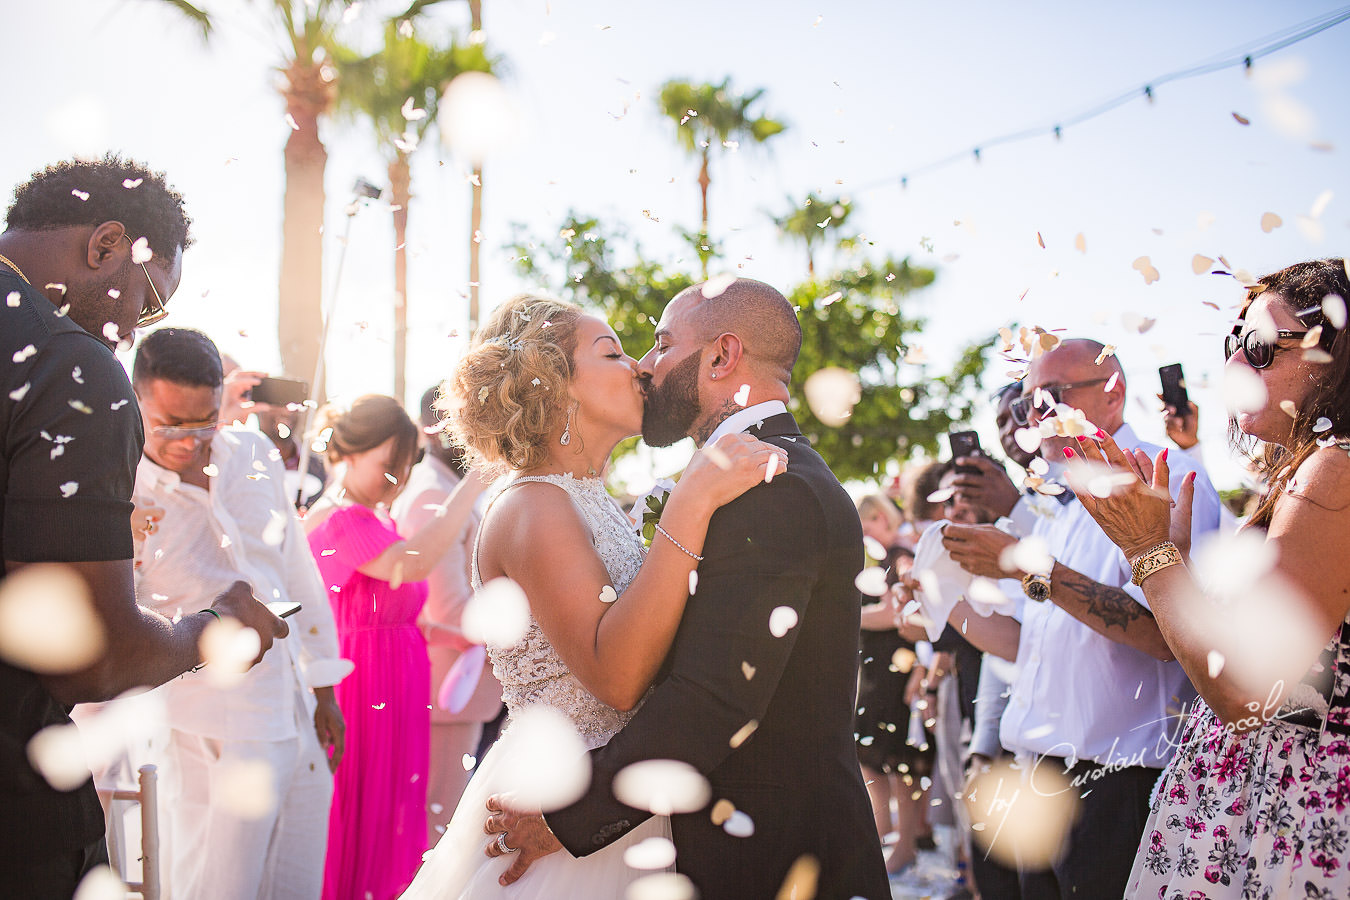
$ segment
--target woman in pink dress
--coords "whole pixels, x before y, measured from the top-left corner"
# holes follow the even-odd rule
[[[469,512],[484,484],[474,477],[465,478],[442,517],[405,542],[386,509],[406,482],[418,445],[418,429],[394,398],[369,394],[356,400],[349,411],[330,415],[329,459],[343,469],[305,520],[310,546],[330,595],[343,658],[353,661],[356,669],[335,690],[346,722],[346,752],[335,774],[323,894],[324,900],[390,900],[411,882],[426,847],[425,804],[429,747],[430,674],[425,642],[415,622],[428,594],[424,579]]]

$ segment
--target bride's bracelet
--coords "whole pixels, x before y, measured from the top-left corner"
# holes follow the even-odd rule
[[[702,562],[704,557],[694,553],[677,541],[659,522],[655,524],[655,529],[676,547],[697,562]]]

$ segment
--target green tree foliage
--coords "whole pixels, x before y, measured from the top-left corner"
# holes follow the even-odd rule
[[[815,446],[841,479],[868,479],[891,459],[904,460],[920,447],[936,455],[941,434],[970,418],[973,392],[996,334],[967,348],[951,372],[936,375],[918,361],[921,355],[916,343],[925,325],[910,295],[935,280],[934,270],[911,265],[907,259],[886,258],[876,263],[863,259],[829,277],[781,287],[798,311],[805,339],[791,385],[790,408]],[[596,219],[572,214],[551,239],[527,241],[517,228],[516,257],[521,274],[548,293],[565,297],[607,318],[630,354],[638,358],[652,346],[655,324],[668,300],[697,280],[684,268],[653,260],[623,231],[604,232]],[[861,398],[848,422],[837,429],[822,424],[810,411],[802,389],[808,375],[829,365],[860,374]]]

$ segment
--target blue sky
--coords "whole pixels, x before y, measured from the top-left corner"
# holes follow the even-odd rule
[[[791,125],[769,148],[745,148],[715,158],[710,202],[713,234],[726,242],[729,268],[784,286],[805,276],[804,257],[778,239],[766,214],[811,191],[848,195],[875,254],[907,255],[938,270],[937,282],[912,300],[931,325],[923,344],[939,371],[962,344],[1016,320],[1116,343],[1136,397],[1129,414],[1146,437],[1162,433],[1153,395],[1158,364],[1181,360],[1199,402],[1215,481],[1233,483],[1237,470],[1222,462],[1218,348],[1240,295],[1230,279],[1192,274],[1192,256],[1218,257],[1258,274],[1307,257],[1344,254],[1350,225],[1350,134],[1344,94],[1350,83],[1350,22],[1258,61],[1250,75],[1234,69],[1160,87],[1153,102],[1135,101],[1052,139],[1049,125],[1098,101],[1337,8],[1334,3],[816,3],[686,2],[678,5],[590,0],[484,0],[489,47],[508,59],[507,83],[520,114],[520,137],[487,162],[483,294],[488,305],[521,289],[505,248],[512,222],[549,235],[572,208],[630,230],[651,254],[676,260],[669,224],[698,225],[697,167],[676,148],[673,128],[654,105],[661,82],[674,76],[766,88],[764,109]],[[199,243],[188,253],[171,323],[201,326],[247,365],[273,369],[285,113],[272,85],[279,46],[253,3],[217,2],[217,38],[207,47],[162,4],[144,0],[5,1],[10,33],[30,36],[10,49],[9,140],[0,158],[0,181],[7,189],[56,158],[114,148],[166,170],[188,199]],[[464,161],[438,143],[427,143],[415,157],[410,233],[410,382],[415,392],[444,375],[464,328],[469,200]],[[355,219],[330,352],[332,390],[340,396],[389,389],[393,236],[387,211],[371,207]],[[358,175],[383,183],[385,170],[368,129],[356,123],[326,123],[330,203],[326,265],[332,278],[350,183]],[[996,149],[899,186],[898,175],[992,136],[1040,123],[1048,136]],[[468,23],[464,4],[450,4],[423,28],[430,34]],[[358,9],[351,28],[371,27],[392,6],[370,1]],[[1162,277],[1149,285],[1131,263],[1147,255]],[[1122,324],[1123,313],[1157,319],[1146,334]],[[1267,211],[1284,221],[1268,234],[1260,226]],[[1010,366],[994,362],[990,389]]]

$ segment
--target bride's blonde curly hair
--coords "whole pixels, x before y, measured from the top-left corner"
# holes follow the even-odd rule
[[[450,418],[447,430],[452,445],[463,449],[467,464],[499,475],[504,470],[524,470],[541,464],[547,457],[546,441],[566,416],[569,404],[567,388],[572,374],[577,322],[584,312],[571,302],[521,293],[499,306],[475,333],[469,349],[443,387],[437,405]]]

